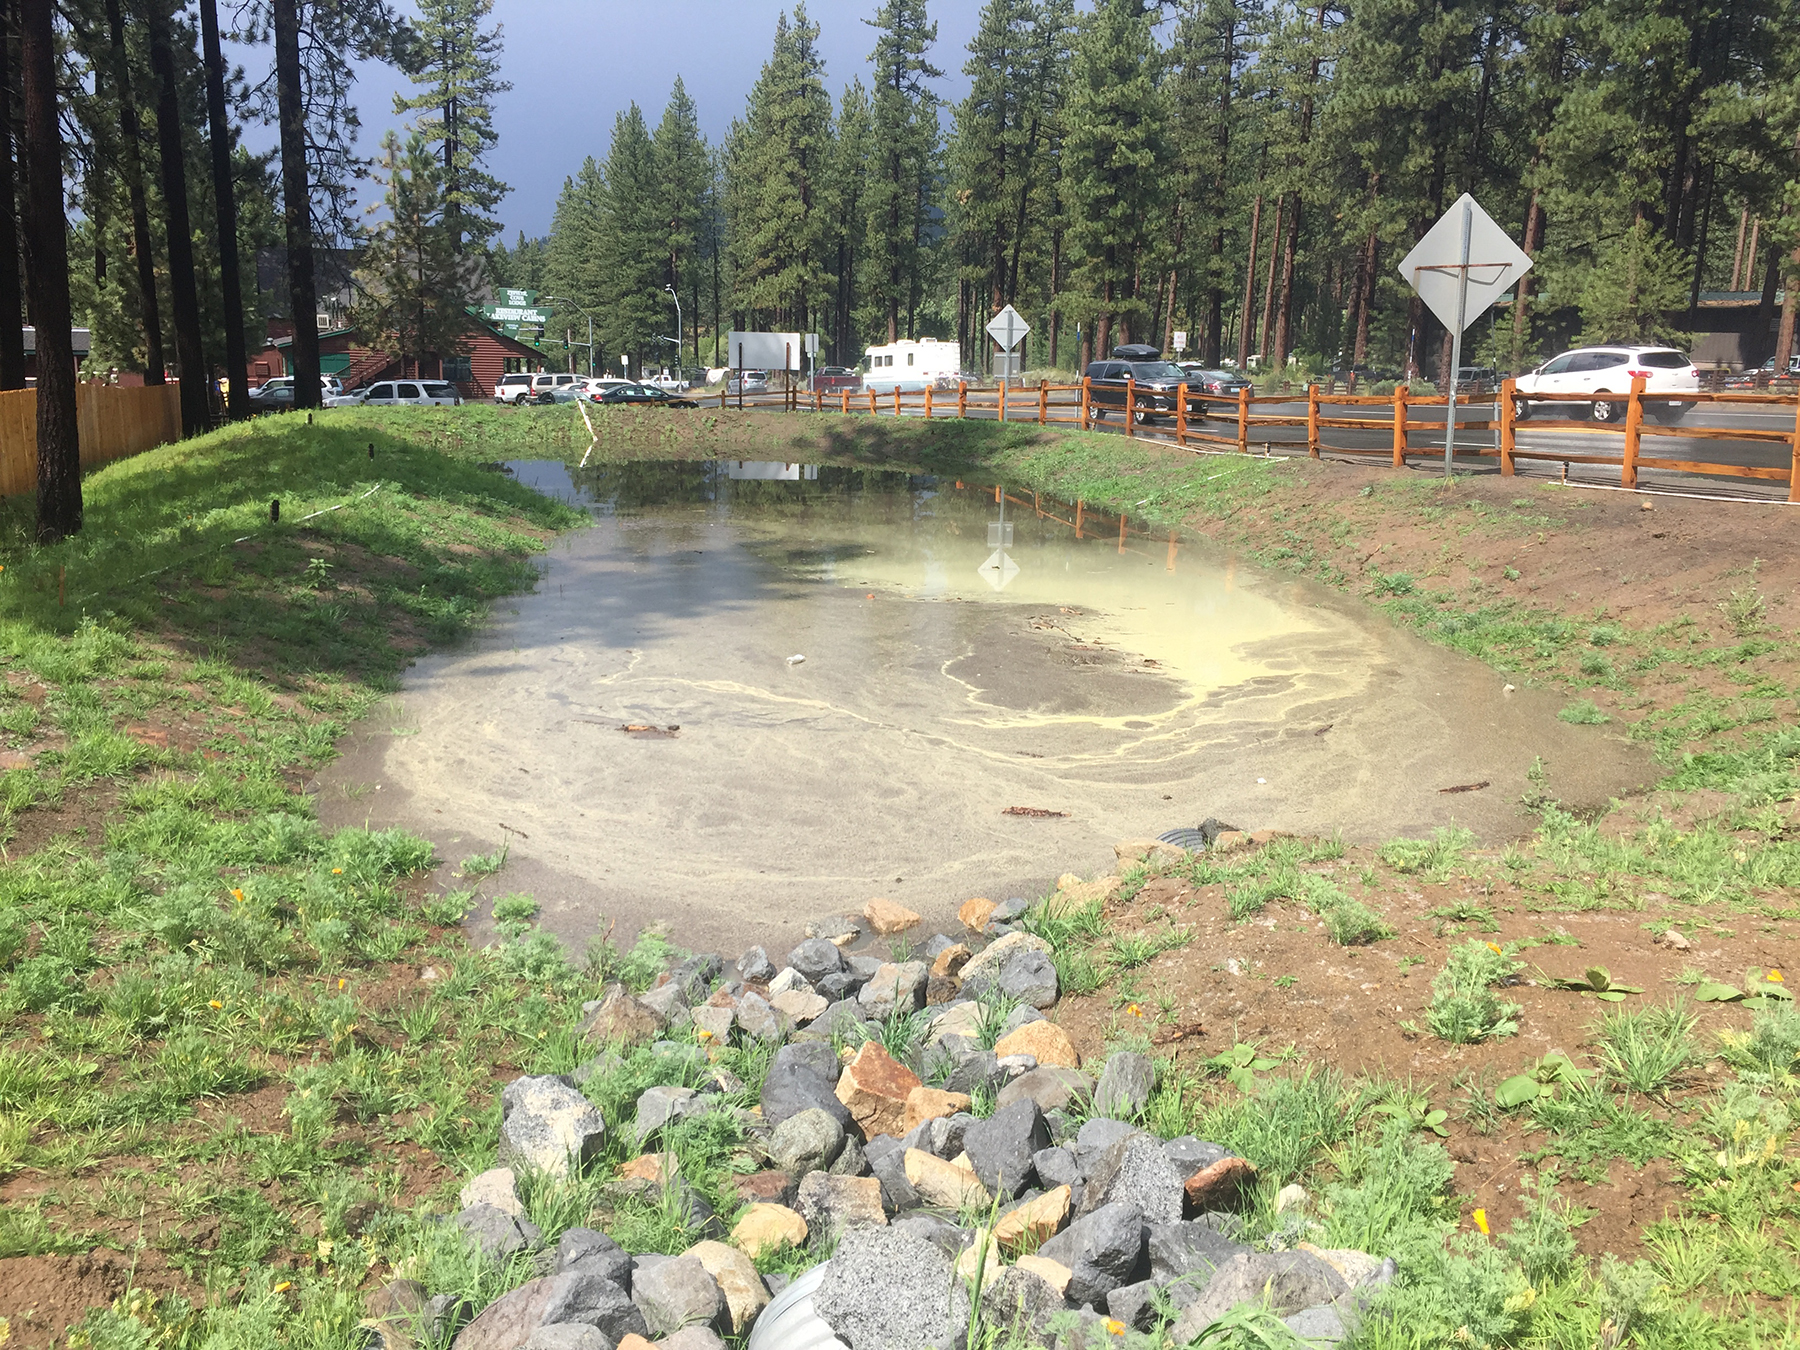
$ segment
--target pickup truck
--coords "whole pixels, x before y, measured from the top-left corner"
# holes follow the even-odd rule
[[[858,391],[862,383],[861,373],[853,369],[834,366],[827,366],[819,369],[811,379],[811,389],[816,392]]]

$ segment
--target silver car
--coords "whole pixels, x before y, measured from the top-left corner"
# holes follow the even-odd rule
[[[361,401],[364,406],[421,405],[459,406],[462,401],[455,385],[444,381],[414,380],[382,381],[370,386]]]

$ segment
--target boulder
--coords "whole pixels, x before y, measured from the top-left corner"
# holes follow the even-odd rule
[[[1014,1265],[989,1274],[981,1291],[981,1307],[985,1320],[1002,1331],[1001,1344],[1051,1344],[1050,1321],[1067,1309],[1061,1292],[1037,1272]]]
[[[514,1216],[488,1202],[479,1202],[455,1214],[454,1221],[464,1233],[475,1241],[483,1255],[491,1261],[502,1261],[536,1242],[542,1233],[526,1218]]]
[[[1134,1119],[1143,1112],[1155,1083],[1156,1075],[1154,1064],[1147,1055],[1130,1051],[1118,1051],[1109,1057],[1096,1088],[1094,1107],[1096,1113],[1124,1120]]]
[[[1049,1133],[1037,1104],[1028,1097],[1005,1105],[987,1119],[974,1122],[965,1131],[962,1142],[975,1173],[990,1192],[1010,1197],[1018,1195],[1031,1180],[1033,1155],[1050,1145]]]
[[[1012,932],[1000,938],[970,960],[959,973],[963,989],[971,995],[992,989],[1036,1008],[1049,1007],[1056,1001],[1057,989],[1050,944],[1042,938],[1023,932]]]
[[[524,1342],[520,1350],[614,1350],[614,1342],[596,1328],[583,1323],[560,1323],[537,1327]]]
[[[824,1172],[812,1172],[802,1179],[797,1190],[795,1206],[812,1235],[838,1233],[869,1226],[886,1226],[886,1214],[882,1203],[880,1182],[876,1178],[834,1176]]]
[[[938,1089],[921,1085],[910,1092],[905,1103],[902,1133],[909,1133],[923,1123],[967,1111],[972,1102],[968,1094]]]
[[[1139,1130],[1116,1142],[1103,1153],[1088,1170],[1081,1210],[1084,1214],[1121,1201],[1137,1209],[1148,1223],[1174,1223],[1183,1218],[1183,1185],[1178,1171],[1163,1151],[1161,1139]]]
[[[823,938],[812,937],[802,942],[788,953],[787,964],[809,983],[816,986],[826,976],[844,971],[846,963],[842,952],[834,943]]]
[[[778,1012],[788,1018],[792,1026],[804,1026],[818,1017],[829,1006],[825,998],[809,990],[796,989],[773,995],[768,1002]]]
[[[1181,1280],[1195,1297],[1211,1279],[1216,1270],[1237,1256],[1249,1254],[1251,1249],[1230,1239],[1204,1221],[1152,1223],[1146,1227],[1146,1241],[1152,1278],[1161,1286]]]
[[[1039,1254],[1070,1268],[1072,1275],[1065,1296],[1075,1303],[1098,1304],[1110,1291],[1130,1281],[1144,1246],[1144,1226],[1142,1213],[1130,1203],[1118,1202],[1102,1207],[1078,1219],[1043,1245]]]
[[[813,992],[812,986],[799,971],[789,965],[783,968],[768,984],[768,994],[771,999],[777,994],[795,992]]]
[[[866,982],[866,977],[846,969],[823,976],[817,983],[817,992],[834,1003],[849,1002],[854,1006],[856,994]],[[860,1019],[861,1011],[859,1007],[856,1012]]]
[[[1003,1081],[996,1057],[992,1051],[976,1049],[961,1055],[945,1081],[946,1090],[972,1095],[977,1091],[993,1089]]]
[[[1157,1287],[1150,1279],[1118,1287],[1107,1294],[1105,1302],[1107,1313],[1112,1319],[1138,1331],[1148,1331],[1155,1321],[1154,1297]]]
[[[722,1005],[707,1004],[692,1010],[690,1014],[691,1021],[698,1031],[703,1044],[709,1042],[721,1045],[727,1044],[736,1018],[736,1002],[732,1001]]]
[[[705,1001],[724,969],[723,959],[716,954],[704,953],[691,956],[669,970],[667,983],[678,985],[688,1006],[697,1005]]]
[[[1183,1344],[1233,1308],[1243,1303],[1266,1301],[1276,1316],[1285,1316],[1332,1301],[1349,1291],[1341,1276],[1326,1263],[1308,1252],[1291,1251],[1274,1253],[1246,1253],[1233,1256],[1218,1268],[1200,1294],[1185,1308],[1173,1327],[1174,1344]]]
[[[561,1180],[597,1155],[604,1140],[604,1123],[598,1110],[561,1076],[526,1076],[509,1083],[502,1091],[502,1122],[497,1156],[501,1164],[531,1169]]]
[[[637,1100],[634,1127],[635,1136],[640,1147],[667,1124],[686,1118],[689,1113],[686,1109],[698,1096],[696,1089],[680,1086],[657,1086],[644,1091]],[[704,1105],[699,1108],[702,1112],[706,1109]]]
[[[966,1151],[966,1138],[968,1130],[978,1123],[978,1118],[966,1111],[961,1111],[929,1122],[928,1136],[930,1141],[928,1147],[922,1141],[928,1134],[921,1133],[919,1145],[939,1157],[954,1158]]]
[[[639,1001],[662,1019],[664,1027],[675,1027],[681,1025],[691,1006],[684,987],[679,983],[671,980],[639,996]]]
[[[473,1178],[462,1188],[459,1197],[461,1206],[466,1209],[480,1203],[490,1204],[516,1219],[525,1217],[524,1205],[516,1190],[516,1178],[511,1168],[500,1167],[487,1170]]]
[[[397,1278],[390,1280],[367,1296],[364,1307],[365,1315],[358,1327],[369,1331],[367,1350],[411,1350],[430,1340],[433,1329],[428,1296],[424,1285],[417,1280]]]
[[[778,1248],[784,1242],[796,1248],[803,1247],[807,1241],[808,1229],[806,1222],[796,1211],[781,1204],[758,1203],[749,1205],[742,1213],[731,1234],[732,1241],[747,1255],[754,1258],[766,1249]]]
[[[850,1114],[834,1093],[838,1075],[838,1062],[829,1042],[791,1042],[777,1051],[761,1091],[760,1102],[765,1122],[773,1126],[802,1111],[817,1107],[831,1114],[847,1127],[851,1124]]]
[[[825,1169],[833,1175],[846,1176],[862,1176],[868,1172],[868,1165],[862,1147],[853,1134],[847,1134],[843,1148],[838,1157]]]
[[[732,1177],[727,1184],[743,1202],[753,1205],[760,1204],[789,1205],[793,1199],[797,1183],[796,1176],[780,1169],[769,1169],[764,1171]]]
[[[618,1285],[593,1273],[572,1270],[528,1281],[488,1306],[455,1336],[455,1350],[519,1350],[540,1327],[578,1323],[593,1327],[615,1343],[630,1333],[648,1334],[645,1319]]]
[[[932,1017],[926,1037],[928,1046],[938,1044],[950,1036],[959,1036],[975,1040],[982,1015],[982,1006],[971,999],[947,1005]]]
[[[1334,1269],[1353,1290],[1359,1288],[1378,1274],[1383,1263],[1374,1256],[1356,1249],[1324,1249],[1307,1242],[1296,1243],[1296,1249],[1307,1252],[1324,1261]]]
[[[736,964],[736,968],[740,976],[745,982],[766,983],[776,975],[776,970],[765,949],[759,946],[753,946],[745,951]]]
[[[672,1152],[642,1154],[620,1166],[618,1176],[621,1181],[635,1181],[648,1183],[655,1188],[665,1187],[677,1179],[680,1171],[679,1158]]]
[[[924,962],[909,961],[902,963],[883,963],[876,968],[858,994],[858,1002],[864,1016],[872,1020],[883,1020],[897,1013],[912,1013],[923,1007],[929,971]]]
[[[1016,1055],[1031,1055],[1038,1066],[1054,1066],[1072,1069],[1080,1068],[1079,1057],[1067,1034],[1053,1023],[1042,1019],[1026,1024],[1000,1039],[994,1047],[994,1054],[1001,1059]]]
[[[921,916],[897,902],[882,898],[875,898],[867,902],[864,908],[864,918],[877,935],[889,936],[905,931],[921,922]]]
[[[605,988],[600,999],[593,1003],[584,1005],[584,1015],[578,1027],[583,1038],[598,1043],[613,1043],[627,1046],[649,1043],[664,1029],[665,1021],[634,997],[620,984],[614,983]]]
[[[978,897],[967,900],[958,908],[958,919],[969,931],[979,934],[985,932],[996,907],[993,901]]]
[[[955,1001],[960,997],[960,981],[952,977],[932,974],[928,977],[925,994],[925,1002],[927,1007],[934,1007],[946,1005]]]
[[[1303,1310],[1283,1319],[1285,1325],[1306,1347],[1322,1350],[1336,1346],[1348,1337],[1349,1332],[1337,1308],[1331,1304]]]
[[[917,1075],[893,1059],[878,1041],[864,1042],[852,1061],[845,1066],[835,1089],[836,1095],[867,1139],[881,1134],[898,1135],[905,1133],[906,1104],[911,1092],[922,1085]]]
[[[690,1255],[647,1266],[640,1265],[634,1273],[631,1297],[642,1314],[652,1336],[667,1336],[689,1326],[710,1326],[722,1319],[726,1301],[719,1285],[700,1260]]]
[[[1061,1229],[1068,1219],[1071,1206],[1071,1187],[1063,1185],[1028,1200],[1003,1214],[994,1225],[994,1239],[1004,1250],[1011,1251],[1022,1245],[1040,1246]]]
[[[867,1151],[867,1159],[874,1176],[880,1183],[884,1211],[891,1215],[917,1208],[924,1201],[907,1177],[905,1163],[906,1149],[890,1136],[879,1136]],[[883,1141],[893,1146],[878,1151],[873,1145]]]
[[[828,1112],[820,1108],[811,1108],[788,1118],[775,1127],[766,1147],[769,1158],[780,1170],[794,1177],[829,1168],[844,1149],[847,1134],[842,1124]]]
[[[1221,1145],[1200,1140],[1190,1134],[1165,1142],[1165,1151],[1184,1177],[1184,1181],[1222,1159],[1231,1155],[1230,1151]]]
[[[969,1323],[968,1293],[954,1276],[952,1259],[933,1243],[906,1230],[864,1229],[844,1235],[812,1299],[814,1310],[844,1343],[858,1350],[962,1350]]]
[[[1059,1298],[1063,1298],[1073,1275],[1069,1267],[1040,1254],[1018,1257],[1014,1263],[1014,1268],[1037,1276],[1056,1292]]]
[[[1113,874],[1090,881],[1084,881],[1074,874],[1063,874],[1058,880],[1056,893],[1047,900],[1047,908],[1051,914],[1065,914],[1096,902],[1103,904],[1117,894],[1123,883],[1122,878]]]
[[[737,1026],[750,1036],[769,1044],[779,1044],[785,1040],[792,1025],[788,1017],[754,992],[747,992],[738,999],[734,1017]]]
[[[808,922],[803,926],[806,938],[828,941],[841,948],[846,947],[853,943],[863,934],[863,924],[858,918],[848,915],[840,915]]]
[[[1046,1115],[1076,1102],[1090,1101],[1094,1088],[1093,1080],[1078,1071],[1060,1067],[1041,1067],[1025,1073],[1007,1083],[998,1094],[997,1105],[1002,1108],[1022,1099],[1031,1099]]]
[[[690,1248],[683,1256],[697,1260],[712,1277],[725,1299],[731,1334],[743,1335],[771,1298],[751,1260],[738,1248],[714,1241],[703,1241]]]
[[[1237,1209],[1254,1188],[1258,1169],[1246,1158],[1228,1156],[1219,1159],[1188,1177],[1183,1186],[1188,1209],[1195,1213]]]
[[[1084,1122],[1077,1133],[1074,1145],[1074,1152],[1084,1176],[1091,1174],[1100,1156],[1119,1141],[1136,1133],[1138,1127],[1109,1117],[1096,1116]]]
[[[1082,1182],[1083,1174],[1073,1151],[1058,1145],[1040,1150],[1032,1156],[1033,1168],[1041,1184],[1047,1187],[1073,1186]]]
[[[630,1255],[605,1233],[591,1228],[579,1227],[566,1230],[558,1240],[556,1251],[558,1271],[578,1268],[597,1274],[628,1291],[632,1269]]]
[[[972,952],[966,944],[954,943],[934,954],[930,969],[930,975],[934,978],[958,978],[962,969],[972,957]]]
[[[905,1178],[926,1203],[948,1209],[957,1210],[970,1206],[985,1206],[991,1202],[991,1196],[972,1169],[937,1157],[920,1149],[907,1149],[904,1155]]]

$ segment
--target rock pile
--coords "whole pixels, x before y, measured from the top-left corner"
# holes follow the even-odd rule
[[[832,1252],[812,1295],[812,1309],[850,1350],[962,1349],[976,1298],[981,1317],[1065,1350],[1102,1344],[1173,1315],[1173,1344],[1183,1345],[1242,1302],[1264,1303],[1302,1338],[1321,1347],[1342,1340],[1395,1266],[1354,1250],[1253,1250],[1237,1213],[1257,1178],[1254,1164],[1220,1145],[1191,1137],[1164,1140],[1135,1125],[1156,1085],[1153,1061],[1128,1050],[1085,1065],[1062,1030],[1043,1017],[1059,993],[1050,944],[1011,925],[1027,906],[970,902],[962,911],[969,938],[931,937],[917,959],[891,961],[846,950],[868,927],[887,935],[917,924],[917,916],[883,900],[862,917],[819,922],[778,966],[761,947],[745,952],[729,971],[720,956],[696,956],[672,968],[644,995],[613,985],[582,1011],[581,1031],[603,1049],[576,1075],[519,1078],[503,1091],[499,1166],[467,1183],[454,1222],[493,1261],[533,1252],[535,1276],[482,1309],[454,1335],[457,1350],[721,1350],[723,1336],[744,1336],[788,1279],[758,1274],[754,1258],[787,1247]],[[591,1163],[611,1131],[638,1151],[606,1189],[675,1204],[698,1239],[682,1253],[628,1252],[595,1227],[545,1235],[528,1218],[516,1183],[524,1171],[565,1179]],[[684,1177],[674,1154],[652,1152],[671,1125],[714,1111],[732,1111],[762,1170],[734,1179],[743,1207],[729,1228]],[[641,1093],[632,1119],[604,1121],[579,1086],[631,1047],[650,1043],[674,1080]],[[402,1280],[372,1298],[367,1326],[387,1350],[410,1350],[421,1316],[439,1337],[465,1315]],[[735,1041],[776,1046],[755,1108],[727,1104],[744,1084],[708,1063],[706,1049]],[[920,1014],[924,1035],[897,1060],[874,1036],[897,1014]],[[690,1027],[700,1047],[668,1037]]]

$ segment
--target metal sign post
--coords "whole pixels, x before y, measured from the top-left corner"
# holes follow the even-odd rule
[[[1451,475],[1454,451],[1457,386],[1460,376],[1462,335],[1469,323],[1488,310],[1515,281],[1533,266],[1531,260],[1469,194],[1463,194],[1400,262],[1401,275],[1452,334],[1451,368],[1446,412],[1445,473]]]

